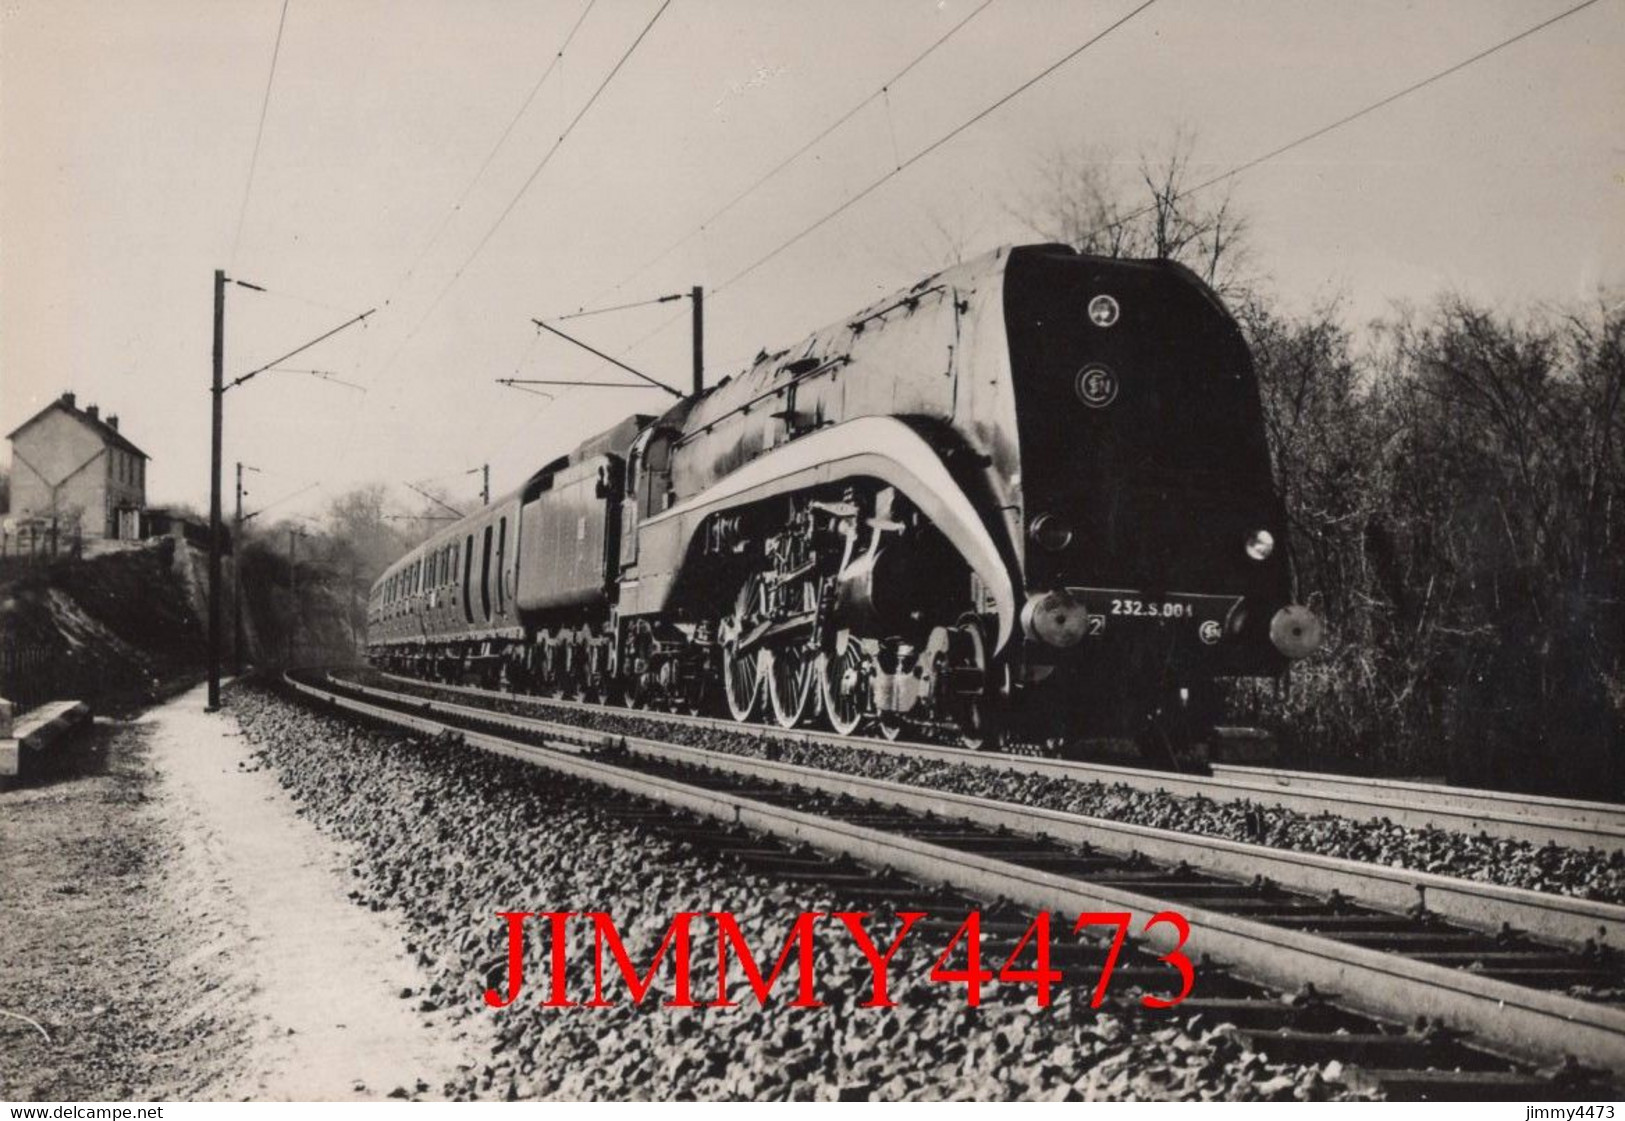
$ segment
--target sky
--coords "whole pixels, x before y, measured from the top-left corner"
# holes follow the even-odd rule
[[[226,377],[248,372],[370,308],[368,319],[225,394],[227,513],[234,461],[253,465],[246,508],[314,516],[343,491],[378,480],[415,508],[408,482],[442,490],[459,507],[476,504],[482,464],[496,493],[630,411],[658,412],[670,398],[654,390],[574,389],[552,400],[497,384],[504,377],[626,381],[626,376],[532,326],[531,319],[706,287],[706,356],[712,380],[946,264],[955,255],[1038,239],[1019,213],[1044,158],[1083,146],[1130,166],[1183,130],[1194,137],[1198,176],[1231,170],[1573,6],[1575,0],[1162,0],[947,0],[637,0],[58,0],[6,0],[0,7],[0,432],[8,432],[66,389],[122,418],[122,431],[150,454],[148,501],[207,507],[213,270],[267,290],[227,287]],[[1252,226],[1253,267],[1286,308],[1303,309],[1335,296],[1353,324],[1451,289],[1508,311],[1625,288],[1625,0],[1604,0],[1385,108],[1236,176],[1230,189]],[[675,302],[569,321],[563,329],[674,385],[689,380],[688,305]],[[738,280],[730,279],[973,116],[1126,16],[1092,46]],[[885,85],[884,93],[743,201],[702,227],[721,206]],[[894,83],[888,80],[968,16],[971,20]]]

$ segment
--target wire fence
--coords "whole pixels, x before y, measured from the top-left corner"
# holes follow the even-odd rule
[[[0,636],[0,697],[12,702],[18,714],[54,699],[85,695],[83,668],[58,647],[46,643],[20,640],[14,636]]]
[[[84,541],[80,526],[76,523],[60,524],[50,520],[38,519],[16,522],[9,521],[0,528],[0,564],[8,568],[26,567],[31,564],[48,562],[59,557],[78,557],[84,552]]]

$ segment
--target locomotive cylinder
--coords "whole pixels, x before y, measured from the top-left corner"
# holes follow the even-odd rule
[[[943,565],[934,563],[929,551],[904,543],[884,545],[851,561],[837,577],[833,615],[836,626],[866,637],[882,637],[913,633],[927,616],[941,585]]]

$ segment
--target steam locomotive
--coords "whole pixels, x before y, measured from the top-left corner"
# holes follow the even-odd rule
[[[1321,642],[1321,621],[1291,600],[1286,518],[1273,478],[1250,353],[1233,318],[1200,278],[1177,263],[1099,258],[1041,245],[1001,249],[931,276],[778,352],[759,354],[749,368],[658,416],[633,415],[536,471],[519,488],[442,531],[390,567],[370,591],[368,651],[373,664],[420,677],[773,721],[787,729],[820,719],[839,732],[945,729],[973,746],[1128,735],[1175,745],[1220,723],[1218,679],[1279,674]]]

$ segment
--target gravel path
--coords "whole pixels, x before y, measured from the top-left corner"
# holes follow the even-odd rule
[[[400,994],[417,1008],[488,1023],[495,1040],[488,1055],[444,1088],[451,1094],[504,1098],[1207,1098],[1321,1098],[1332,1093],[1320,1070],[1268,1063],[1213,1026],[1176,1013],[1090,1011],[1086,986],[1067,986],[1054,1006],[1043,1011],[1002,999],[968,1011],[960,989],[923,983],[923,968],[893,978],[896,1009],[859,1009],[869,990],[857,954],[838,938],[819,941],[822,1009],[792,1009],[781,1003],[686,1010],[622,1001],[607,1009],[543,1009],[535,993],[498,1012],[484,1007],[479,994],[504,976],[506,945],[496,911],[609,911],[625,935],[629,951],[644,962],[675,911],[733,910],[752,947],[777,946],[796,912],[831,909],[839,899],[790,889],[686,844],[627,824],[602,808],[605,793],[463,746],[365,730],[245,686],[228,694],[248,738],[309,820],[355,846],[354,898],[368,908],[399,914],[428,984]],[[571,951],[571,995],[591,992],[590,934]],[[533,959],[532,978],[546,971]]]
[[[1112,820],[1613,903],[1625,904],[1625,849],[1605,852],[1397,825],[1388,820],[1358,820],[1326,814],[1315,815],[1244,801],[1223,802],[1134,789],[1123,785],[1058,778],[987,767],[912,758],[889,753],[695,727],[640,716],[591,712],[555,705],[493,701],[388,680],[381,687],[406,689],[463,703],[490,704],[512,714],[544,717],[622,735],[645,737],[969,795]]]

